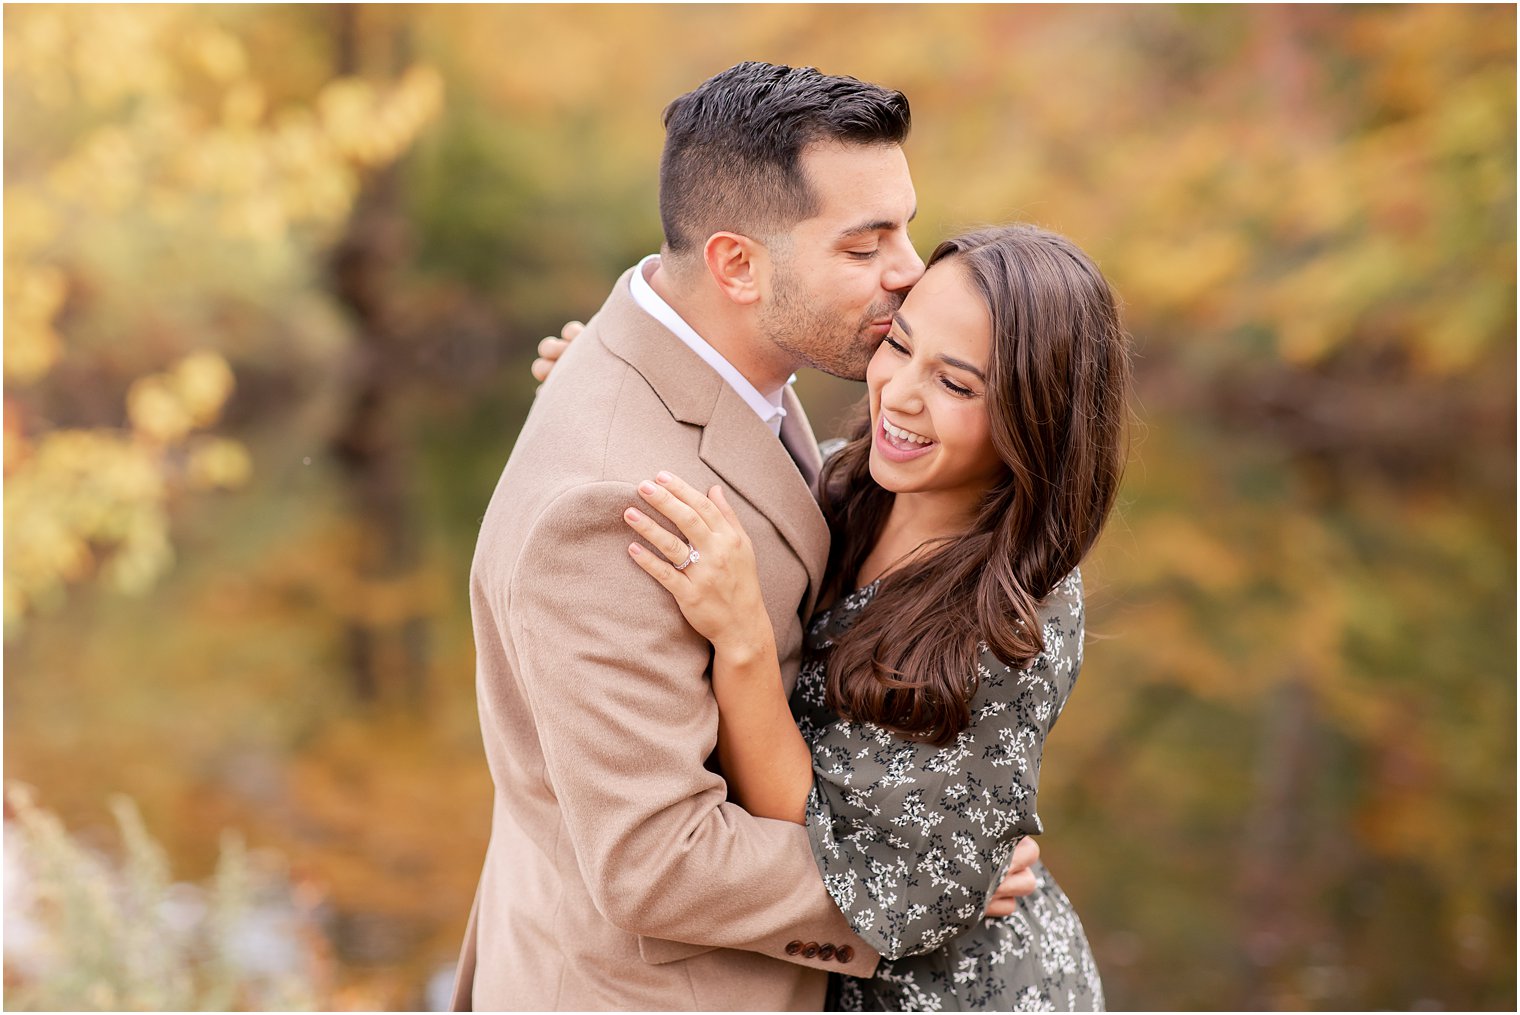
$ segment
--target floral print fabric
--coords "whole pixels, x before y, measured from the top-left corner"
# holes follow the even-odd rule
[[[1041,863],[1032,868],[1040,885],[1010,917],[983,920],[982,913],[1022,836],[1043,831],[1036,805],[1043,742],[1071,693],[1082,660],[1083,614],[1080,573],[1073,570],[1039,606],[1045,650],[1022,670],[1005,666],[983,644],[969,726],[946,748],[904,739],[871,723],[853,723],[830,712],[824,704],[825,672],[833,638],[851,625],[874,597],[879,582],[857,590],[814,618],[807,632],[806,657],[791,704],[813,756],[815,783],[808,802],[807,827],[825,886],[855,930],[881,952],[884,960],[871,980],[835,976],[830,1007],[842,1011],[1103,1010],[1102,986],[1083,929],[1069,902]]]

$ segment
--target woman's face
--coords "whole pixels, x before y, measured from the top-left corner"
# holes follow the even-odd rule
[[[991,441],[986,392],[992,321],[984,300],[954,257],[933,266],[910,292],[868,367],[867,382],[874,433],[869,462],[872,476],[883,488],[898,493],[938,493],[964,496],[970,511],[1005,469]]]

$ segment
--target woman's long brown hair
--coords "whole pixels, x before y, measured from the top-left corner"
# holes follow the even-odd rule
[[[1036,607],[1093,547],[1116,497],[1126,456],[1125,425],[1130,374],[1128,340],[1121,329],[1115,296],[1094,263],[1068,239],[1032,226],[1019,224],[969,233],[941,244],[928,261],[929,269],[953,259],[991,311],[992,334],[985,399],[993,445],[1007,468],[1002,479],[986,492],[970,530],[944,540],[931,553],[890,573],[853,626],[836,638],[828,663],[827,703],[837,713],[944,746],[969,724],[981,641],[1008,665],[1025,666],[1044,648]],[[825,585],[836,593],[848,591],[879,537],[895,496],[874,482],[868,468],[874,429],[868,411],[824,470],[820,498],[833,538]]]

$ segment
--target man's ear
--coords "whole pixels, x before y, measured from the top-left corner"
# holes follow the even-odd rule
[[[767,285],[770,268],[768,254],[764,244],[750,237],[730,232],[720,232],[710,235],[704,247],[705,264],[720,291],[736,304],[749,307],[760,299],[763,286]]]

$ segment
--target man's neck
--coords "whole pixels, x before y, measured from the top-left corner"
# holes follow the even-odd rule
[[[762,394],[770,395],[784,387],[796,368],[794,364],[766,362],[765,357],[757,356],[759,339],[748,341],[737,331],[732,320],[728,320],[701,297],[684,292],[664,266],[662,258],[647,277],[650,286],[683,320]]]

